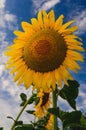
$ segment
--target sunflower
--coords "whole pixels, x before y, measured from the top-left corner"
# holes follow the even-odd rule
[[[42,89],[38,92],[37,96],[39,99],[39,101],[36,107],[34,108],[36,109],[34,113],[36,117],[37,116],[38,118],[42,118],[45,114],[46,116],[47,110],[50,106],[50,94],[49,93],[45,93]]]
[[[8,47],[6,51],[5,55],[10,57],[7,62],[7,65],[6,65],[8,69],[11,68],[11,72],[14,76],[14,81],[16,81],[19,86],[22,82],[26,88],[27,89],[32,84],[34,89],[35,88],[39,90],[42,87],[43,91],[47,92],[51,91],[51,88],[55,90],[56,84],[60,87],[62,87],[62,83],[68,84],[67,83],[67,79],[72,80],[73,80],[73,78],[69,71],[74,71],[76,74],[80,68],[80,67],[77,62],[78,61],[84,62],[83,61],[83,56],[79,53],[84,51],[83,46],[82,48],[82,43],[81,39],[77,36],[73,34],[78,28],[77,26],[69,26],[75,21],[73,20],[63,24],[63,20],[64,16],[60,15],[55,21],[54,11],[52,10],[48,13],[45,12],[47,11],[39,11],[38,13],[37,20],[36,18],[32,18],[31,20],[31,24],[27,22],[22,22],[21,25],[23,29],[23,31],[21,31],[15,30],[14,33],[17,37],[13,40],[13,44]]]

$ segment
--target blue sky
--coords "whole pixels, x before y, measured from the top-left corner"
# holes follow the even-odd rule
[[[22,92],[28,93],[28,97],[30,95],[31,89],[27,91],[25,90],[23,86],[18,87],[17,88],[16,83],[13,82],[13,78],[5,68],[5,66],[4,66],[7,59],[8,58],[4,56],[4,52],[7,46],[13,43],[12,42],[12,41],[15,36],[13,34],[13,30],[17,29],[22,30],[21,25],[21,21],[26,21],[30,22],[30,20],[32,17],[36,17],[37,15],[38,10],[45,10],[50,11],[48,10],[54,9],[56,18],[61,14],[63,14],[65,15],[64,22],[66,22],[70,20],[75,19],[76,23],[75,24],[79,26],[79,30],[76,32],[78,36],[80,36],[83,40],[83,45],[86,50],[86,0],[0,0],[0,126],[5,126],[4,129],[5,130],[9,130],[10,124],[13,122],[8,119],[5,117],[9,115],[15,117],[17,114],[18,109],[19,111],[19,104],[18,104],[20,100],[19,95]],[[85,95],[86,91],[86,62],[85,60],[84,64],[80,63],[82,69],[80,70],[78,74],[73,74],[74,78],[81,84],[80,87],[79,98],[78,96],[77,103],[78,109],[79,109],[86,113],[86,99],[85,101],[86,93]],[[63,105],[65,109],[69,108],[66,104],[62,99],[59,99],[59,103],[62,107]],[[28,121],[28,117],[25,115],[24,117],[25,121]],[[86,61],[86,53],[84,52],[83,54]]]

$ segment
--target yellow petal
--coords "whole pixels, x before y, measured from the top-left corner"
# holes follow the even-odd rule
[[[82,57],[83,58],[79,57],[70,55],[72,54],[67,54],[67,57],[71,59],[71,60],[84,62],[84,58]]]
[[[63,37],[65,38],[63,39],[69,39],[67,40],[72,39],[77,39],[81,41],[83,40],[79,37],[75,35],[67,35]]]
[[[26,89],[33,83],[33,79],[34,71],[33,71],[29,69],[28,70],[24,77],[24,82]]]
[[[64,62],[63,65],[67,68],[75,72],[76,73],[79,71],[76,71],[80,69],[80,66],[73,60],[67,57]]]
[[[15,43],[17,44],[14,44],[10,47],[13,49],[19,49],[24,48],[24,45],[26,44],[21,43],[23,44],[19,43]]]
[[[7,68],[8,69],[17,65],[21,64],[22,62],[22,60],[21,59],[14,61],[10,59],[7,61],[6,69]]]
[[[19,57],[20,56],[21,58],[22,54],[21,52],[17,52],[15,53],[11,51],[11,54],[8,52],[5,53],[6,56],[9,56],[15,58],[18,56]],[[13,53],[13,54],[12,55],[12,53]]]
[[[16,50],[10,50],[9,52],[9,50],[5,52],[5,55],[8,56],[13,56],[18,57],[16,56],[21,55],[22,57],[22,51],[20,50],[14,51]]]
[[[27,68],[26,64],[25,66],[24,64],[18,71],[15,77],[14,78],[14,82],[15,82],[22,76],[24,72]]]
[[[50,87],[52,83],[52,79],[51,74],[49,71],[47,75],[46,74],[47,86]]]
[[[53,28],[55,23],[55,18],[54,11],[52,10],[48,13],[48,17],[50,21],[49,26],[50,24],[50,28]]]
[[[79,41],[75,39],[66,39],[64,40],[68,43],[66,44],[73,44],[78,45],[82,45],[82,42]]]
[[[69,50],[68,49],[67,54],[72,56],[73,57],[77,57],[75,58],[81,59],[81,62],[83,60],[83,56],[79,53],[71,50]]]
[[[56,83],[55,72],[51,72],[52,80],[52,87],[54,91],[56,88]]]
[[[16,29],[13,33],[17,36],[18,36],[18,39],[22,41],[22,40],[27,41],[27,40],[31,35],[32,33],[33,32],[29,30],[29,36],[27,32],[21,32],[17,30]],[[31,32],[31,33],[30,34],[30,32]],[[14,40],[15,40],[15,39],[14,38]]]
[[[42,11],[39,11],[38,14],[38,21],[41,28],[43,28],[43,20]]]
[[[46,77],[46,73],[43,74],[42,84],[42,88],[45,88],[46,86],[46,81],[47,83]]]
[[[62,26],[59,31],[61,33],[70,25],[75,21],[73,20],[72,20],[68,22],[63,25]]]
[[[72,76],[65,67],[66,66],[60,66],[60,68],[59,68],[62,76],[63,78],[63,80],[68,79],[73,80],[73,77]]]
[[[54,30],[60,30],[58,29],[62,27],[62,26],[64,15],[60,15],[58,19],[57,19],[55,23]]]
[[[41,87],[43,75],[41,74],[43,73],[35,72],[33,76],[34,83],[37,84],[38,87]],[[38,78],[39,77],[41,78]]]
[[[22,36],[20,37],[24,36],[24,32],[18,31],[20,30],[15,30],[13,33],[17,36]]]
[[[27,22],[22,22],[21,24],[23,29],[25,32],[29,32],[34,33],[34,29],[33,29],[32,25]]]
[[[26,75],[28,71],[27,69],[26,69],[23,74],[23,76],[22,74],[18,81],[17,85],[19,86],[20,84],[24,82],[24,78]]]
[[[33,18],[31,19],[32,25],[35,31],[38,31],[40,28],[39,24],[37,20],[38,19]]]
[[[78,26],[75,26],[71,27],[67,29],[66,29],[62,32],[65,34],[70,34],[77,30],[78,30]]]
[[[55,73],[55,77],[57,81],[58,87],[62,87],[62,82],[61,77],[58,70],[56,68]]]
[[[12,74],[13,74],[17,71],[18,71],[20,67],[24,65],[24,62],[18,62],[14,68],[9,72]]]
[[[44,18],[43,16],[44,26],[45,28],[49,28],[49,22],[50,22],[48,18],[48,13],[47,15],[46,11],[43,11],[43,14]]]
[[[86,50],[84,48],[80,46],[76,46],[71,44],[72,45],[68,46],[68,49],[76,50],[84,52]]]

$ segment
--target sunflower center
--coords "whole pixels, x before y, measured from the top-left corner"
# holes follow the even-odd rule
[[[50,43],[46,40],[39,40],[36,46],[35,45],[35,49],[39,56],[40,55],[41,57],[46,56],[47,56],[51,48]]]
[[[35,71],[36,72],[43,72],[41,73],[52,71],[59,67],[63,62],[65,60],[67,48],[66,42],[64,40],[63,36],[57,32],[52,29],[53,30],[47,29],[45,30],[41,30],[35,33],[29,40],[24,48],[24,60],[26,63],[28,67],[29,68]]]
[[[49,98],[49,93],[44,93],[43,97],[42,98],[42,102],[41,107],[42,107],[48,102]]]

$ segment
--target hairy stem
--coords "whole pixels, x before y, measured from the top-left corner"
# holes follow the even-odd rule
[[[28,103],[30,98],[25,102],[25,104],[24,105],[18,114],[10,130],[13,130],[15,126],[16,123],[20,117],[26,107]]]
[[[56,90],[52,92],[52,98],[53,104],[53,108],[56,108],[57,106],[57,95]],[[54,115],[53,122],[53,130],[57,130],[57,117],[58,116]]]

